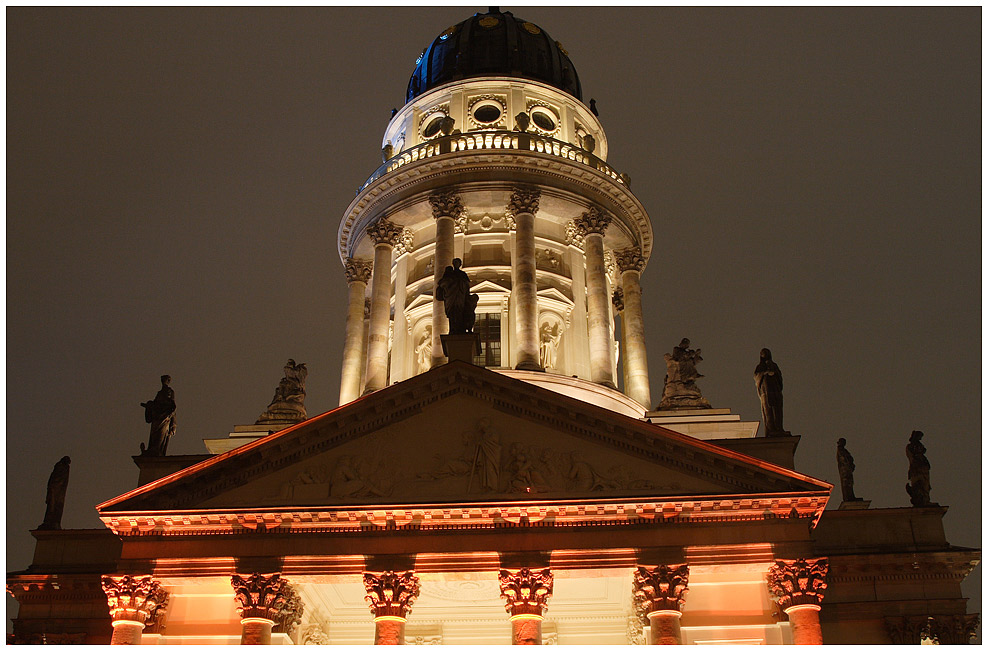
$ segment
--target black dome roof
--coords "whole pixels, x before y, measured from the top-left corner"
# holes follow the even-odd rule
[[[422,55],[410,79],[406,98],[407,102],[429,90],[451,81],[484,76],[498,76],[519,77],[547,83],[581,100],[581,88],[579,78],[565,50],[543,30],[534,24],[516,18],[509,12],[501,12],[494,8],[483,14],[478,14],[446,30],[435,39]]]

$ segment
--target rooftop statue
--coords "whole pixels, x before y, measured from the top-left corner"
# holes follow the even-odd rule
[[[837,461],[843,502],[858,502],[863,500],[855,496],[853,485],[853,472],[855,468],[853,457],[845,447],[846,441],[843,437],[837,441]]]
[[[921,441],[924,434],[920,431],[912,431],[909,443],[906,447],[906,454],[909,460],[908,481],[906,485],[906,490],[910,497],[913,507],[922,507],[936,505],[930,501],[930,464],[925,454],[927,450]]]
[[[274,396],[266,411],[262,413],[256,423],[260,425],[271,424],[297,423],[306,420],[307,414],[304,406],[305,394],[305,380],[308,374],[305,362],[297,364],[293,359],[289,359],[284,368],[284,375],[276,389]]]
[[[61,518],[63,513],[71,460],[68,456],[64,456],[55,464],[48,481],[46,500],[46,511],[43,523],[37,527],[37,530],[61,530]]]
[[[141,444],[141,455],[158,456],[165,456],[168,444],[175,431],[176,425],[175,416],[176,406],[174,392],[170,387],[171,377],[167,375],[161,375],[162,388],[158,392],[153,400],[140,403],[145,409],[145,419],[147,423],[151,424],[149,442],[147,449]]]
[[[449,323],[449,334],[472,333],[475,321],[475,310],[479,299],[478,295],[470,293],[470,282],[466,273],[460,269],[462,262],[460,258],[454,258],[451,266],[447,266],[438,284],[436,292],[436,299],[444,303],[444,310]]]
[[[704,376],[697,372],[696,365],[703,360],[700,349],[690,349],[690,339],[684,338],[679,345],[674,347],[672,353],[663,355],[667,366],[667,372],[664,382],[663,396],[657,410],[696,409],[704,409],[711,408],[710,404],[702,395],[700,390],[695,383],[695,380]]]
[[[782,392],[783,383],[780,369],[773,360],[769,349],[763,348],[760,353],[760,361],[754,372],[754,378],[760,399],[765,436],[791,435],[782,427],[782,405],[783,401]]]

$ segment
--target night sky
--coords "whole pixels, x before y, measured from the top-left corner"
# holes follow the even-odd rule
[[[335,244],[337,226],[356,189],[380,163],[380,141],[393,107],[400,108],[416,57],[443,29],[486,7],[341,9],[7,8],[7,570],[27,568],[35,544],[27,531],[42,522],[47,476],[61,455],[73,458],[63,528],[99,528],[94,505],[135,487],[138,472],[130,458],[149,434],[139,403],[154,398],[163,372],[172,375],[178,409],[171,454],[206,453],[201,439],[223,437],[238,424],[252,424],[267,406],[288,357],[308,363],[307,408],[313,416],[337,406],[347,289]],[[569,51],[588,99],[595,97],[609,141],[609,165],[632,176],[632,188],[652,217],[657,245],[642,280],[654,403],[662,395],[663,357],[684,336],[703,351],[700,387],[712,404],[756,421],[761,415],[752,375],[762,347],[769,347],[784,376],[784,427],[803,438],[796,457],[799,471],[838,484],[834,441],[844,436],[856,461],[856,492],[878,507],[907,506],[905,446],[912,429],[925,431],[934,501],[951,507],[944,520],[950,544],[981,546],[981,8],[954,9],[657,9],[509,8],[540,26]],[[963,586],[971,612],[980,610],[979,568]]]

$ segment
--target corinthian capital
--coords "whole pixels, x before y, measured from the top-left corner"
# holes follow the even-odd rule
[[[553,574],[549,568],[541,570],[531,570],[527,568],[522,568],[516,574],[502,568],[499,573],[499,579],[501,595],[506,601],[506,610],[511,616],[524,615],[542,616],[547,611],[547,602],[553,592]]]
[[[629,270],[634,270],[641,273],[645,266],[646,262],[639,247],[631,247],[626,249],[614,250],[615,261],[621,273]]]
[[[364,572],[364,582],[367,600],[375,617],[392,617],[405,618],[420,593],[419,579],[410,571],[399,573],[391,571],[386,571],[379,574]]]
[[[432,208],[434,218],[449,217],[456,220],[464,213],[465,209],[459,195],[448,191],[440,191],[430,195],[428,198]]]
[[[520,213],[527,213],[535,215],[539,209],[540,191],[532,189],[515,188],[506,207],[506,215],[513,218]]]
[[[574,223],[578,231],[583,237],[593,233],[603,235],[611,222],[612,218],[609,214],[596,206],[592,206],[589,210],[583,213],[580,217],[575,219]]]
[[[353,258],[347,258],[345,264],[345,278],[348,283],[356,281],[367,283],[371,277],[373,267],[371,261]]]
[[[376,246],[380,244],[387,244],[394,247],[402,233],[402,228],[385,218],[381,218],[367,228],[366,232]]]
[[[231,577],[231,584],[235,592],[235,599],[238,604],[237,611],[241,618],[261,618],[268,619],[274,622],[279,622],[281,614],[287,607],[292,595],[291,591],[286,580],[280,578],[280,574],[276,573],[266,576],[256,572],[246,579],[236,574]]]
[[[824,591],[827,587],[826,578],[828,570],[828,558],[776,560],[770,568],[768,578],[768,586],[780,608],[785,611],[792,607],[802,605],[821,605]]]
[[[685,564],[677,566],[660,565],[655,567],[640,566],[635,570],[633,587],[634,591],[633,598],[637,614],[644,622],[648,622],[648,614],[664,610],[681,611],[688,588],[689,567]]]
[[[134,577],[129,575],[117,576],[104,575],[101,580],[104,592],[107,596],[109,611],[112,621],[125,620],[138,622],[152,625],[163,612],[168,603],[168,594],[152,576]]]

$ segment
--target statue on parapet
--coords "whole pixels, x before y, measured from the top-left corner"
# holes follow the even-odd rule
[[[304,421],[308,417],[304,406],[305,394],[305,381],[308,374],[305,362],[297,364],[293,359],[289,359],[284,368],[284,375],[276,389],[274,396],[267,409],[256,421],[257,425],[278,424],[290,424]]]
[[[458,258],[454,258],[451,266],[447,266],[437,286],[436,293],[436,300],[444,302],[444,311],[449,323],[448,333],[452,335],[468,333],[472,333],[475,322],[475,311],[480,296],[470,292],[470,281],[466,273],[461,269],[462,261]]]
[[[657,410],[702,409],[712,408],[710,404],[702,395],[694,380],[704,377],[696,369],[697,364],[703,360],[700,349],[690,349],[690,339],[684,337],[679,345],[674,347],[672,353],[664,355],[667,368],[662,399]]]
[[[922,507],[936,505],[930,499],[930,463],[925,455],[927,450],[921,441],[924,434],[920,431],[913,431],[906,449],[906,454],[909,460],[908,482],[905,486],[913,507]]]
[[[853,485],[853,473],[855,469],[854,458],[845,447],[846,443],[845,437],[837,440],[837,453],[836,455],[840,481],[843,502],[860,502],[864,500],[855,496]]]
[[[42,524],[38,526],[36,530],[61,530],[61,519],[63,513],[71,460],[68,456],[64,456],[55,464],[48,481],[46,500],[46,512]]]
[[[782,391],[783,385],[781,372],[779,367],[772,359],[771,351],[764,347],[760,353],[760,361],[754,371],[754,379],[760,400],[765,436],[776,436],[791,435],[788,431],[784,430],[782,423],[782,408],[783,400]]]
[[[161,375],[162,388],[158,392],[153,400],[140,403],[145,409],[145,421],[151,424],[149,442],[147,449],[141,442],[141,455],[156,456],[165,456],[168,444],[175,432],[176,424],[175,416],[176,408],[174,391],[170,386],[171,379],[170,375]]]

